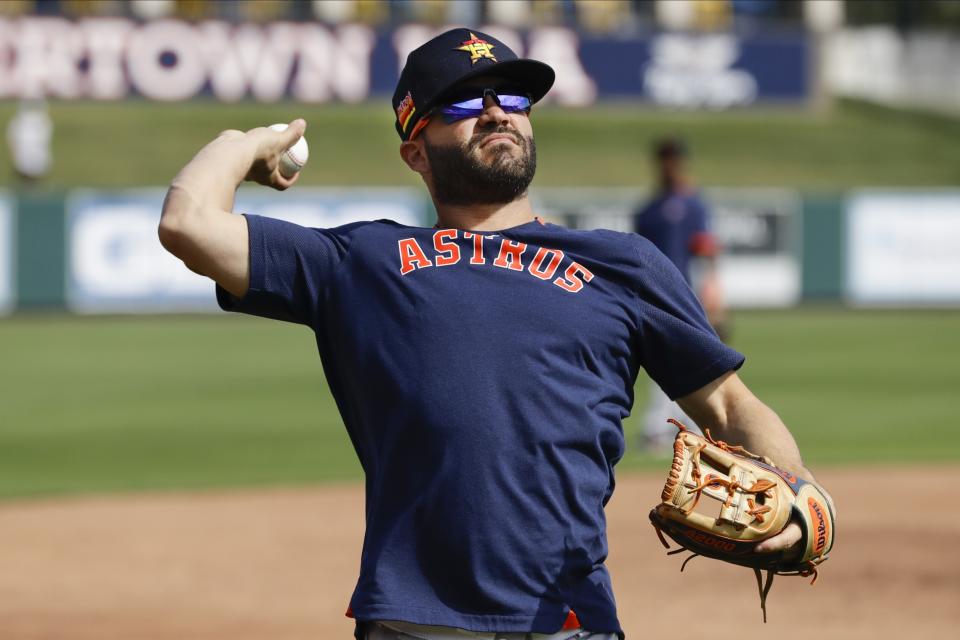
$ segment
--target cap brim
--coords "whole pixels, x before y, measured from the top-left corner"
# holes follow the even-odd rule
[[[443,100],[443,98],[465,82],[478,77],[489,76],[500,78],[517,84],[519,88],[525,89],[530,96],[533,103],[537,102],[545,96],[555,82],[555,71],[545,63],[527,59],[517,59],[497,63],[493,65],[485,65],[459,78],[452,84],[438,94],[436,98],[427,105],[426,109],[431,108]]]

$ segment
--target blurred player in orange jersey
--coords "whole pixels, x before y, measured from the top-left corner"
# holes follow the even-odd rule
[[[634,217],[634,231],[648,239],[669,258],[696,292],[710,322],[723,340],[727,319],[717,274],[716,263],[718,244],[711,230],[709,209],[695,188],[686,168],[688,153],[687,146],[681,138],[669,137],[655,141],[653,148],[653,160],[657,174],[657,191],[650,200],[640,207]],[[656,383],[651,383],[650,401],[644,418],[640,435],[641,446],[650,452],[668,452],[674,440],[675,428],[667,422],[667,418],[677,418],[689,425],[693,424],[676,403],[664,393]]]

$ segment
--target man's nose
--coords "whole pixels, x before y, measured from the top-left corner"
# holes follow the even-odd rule
[[[488,94],[484,98],[484,110],[478,118],[478,125],[482,127],[503,124],[507,124],[509,120],[508,115],[500,106],[492,96]]]

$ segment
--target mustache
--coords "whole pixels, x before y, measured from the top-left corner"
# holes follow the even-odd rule
[[[526,141],[520,133],[513,129],[502,125],[494,129],[480,133],[474,135],[469,144],[469,150],[476,150],[489,136],[496,135],[505,135],[511,138],[516,144],[522,148],[526,147]]]

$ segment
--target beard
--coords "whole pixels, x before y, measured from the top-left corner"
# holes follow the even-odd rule
[[[507,127],[499,128],[476,134],[470,141],[457,145],[431,145],[424,137],[424,144],[432,175],[433,196],[440,203],[451,205],[504,204],[514,201],[527,192],[536,170],[536,149],[534,141]],[[493,157],[488,163],[482,160],[480,146],[489,135],[507,135],[520,147],[520,156],[515,156],[511,147],[504,148],[495,143],[495,148],[486,153]]]

